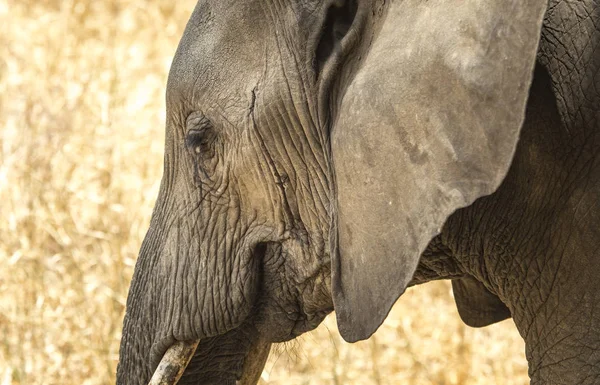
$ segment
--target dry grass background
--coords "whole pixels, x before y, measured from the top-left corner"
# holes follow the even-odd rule
[[[121,325],[127,290],[139,246],[147,226],[161,175],[164,119],[164,90],[169,63],[195,1],[150,0],[143,2],[131,0],[0,0],[0,384],[114,384]],[[403,296],[380,331],[370,340],[352,345],[343,342],[336,331],[334,316],[330,316],[319,329],[273,352],[261,380],[266,384],[521,384],[528,383],[522,342],[510,320],[479,331],[465,327],[458,318],[448,283],[437,282],[410,290]]]

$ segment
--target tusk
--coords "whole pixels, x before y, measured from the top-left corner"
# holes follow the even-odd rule
[[[178,382],[194,354],[200,341],[198,340],[191,341],[176,341],[165,353],[151,379],[148,385],[174,385]]]
[[[259,341],[252,346],[245,360],[243,367],[243,373],[241,379],[236,382],[236,385],[254,385],[258,383],[270,352],[271,343],[263,341]]]

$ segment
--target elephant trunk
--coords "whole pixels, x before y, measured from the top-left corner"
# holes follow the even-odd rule
[[[160,252],[164,247],[165,231],[159,226],[151,226],[142,244],[129,291],[127,302],[122,334],[117,372],[117,385],[123,385],[127,384],[136,385],[147,384],[152,374],[153,367],[150,361],[151,353],[157,334],[166,334],[160,331],[162,318],[160,308],[156,304],[159,291],[154,289],[160,283],[156,278],[154,268],[158,263]],[[153,222],[157,221],[157,214],[153,218]],[[161,212],[155,209],[155,213]]]
[[[255,302],[260,273],[258,266],[263,257],[253,238],[239,236],[244,231],[220,232],[214,228],[236,229],[236,223],[218,222],[216,212],[205,212],[199,219],[179,210],[170,200],[159,197],[149,229],[141,248],[129,293],[121,343],[117,380],[118,385],[175,384],[180,376],[179,384],[197,383],[194,378],[200,379],[204,384],[221,383],[234,384],[245,373],[241,370],[249,362],[246,358],[258,343],[258,333],[249,321],[250,312]],[[160,363],[169,370],[155,372]]]

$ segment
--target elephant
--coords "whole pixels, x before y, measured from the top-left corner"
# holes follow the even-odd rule
[[[164,173],[150,224],[138,257],[126,305],[117,376],[117,384],[256,384],[273,343],[288,341],[314,328],[334,310],[341,336],[349,342],[367,339],[376,331],[407,287],[433,280],[451,279],[458,313],[466,324],[478,328],[511,317],[525,342],[531,384],[592,384],[600,382],[600,19],[600,4],[594,0],[463,0],[301,0],[198,1],[174,56],[167,83]]]

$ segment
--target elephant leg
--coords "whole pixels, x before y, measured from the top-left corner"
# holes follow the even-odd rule
[[[595,1],[552,0],[546,15],[540,45],[539,60],[548,69],[552,93],[555,97],[557,116],[549,116],[547,121],[540,120],[538,128],[556,127],[556,144],[562,149],[553,156],[554,169],[546,174],[561,183],[552,185],[548,189],[555,208],[549,218],[548,234],[538,250],[540,255],[532,266],[543,272],[534,284],[544,296],[539,297],[524,290],[521,295],[529,298],[527,308],[518,311],[514,318],[527,342],[527,356],[530,361],[530,375],[534,384],[600,384],[600,155],[600,80],[598,76],[600,69],[600,57],[596,49],[600,40],[600,13]],[[544,90],[539,90],[538,95],[543,95]]]
[[[519,277],[520,284],[506,283],[504,296],[509,303],[515,323],[526,342],[526,355],[529,362],[529,372],[532,384],[598,384],[600,379],[600,256],[598,249],[600,238],[600,219],[598,207],[599,188],[595,186],[592,190],[574,192],[566,204],[573,208],[547,220],[553,223],[548,229],[547,241],[538,243],[535,252],[521,254],[522,262],[513,265],[511,269],[519,270],[507,274],[507,279]]]
[[[572,238],[567,247],[556,250],[549,260],[550,264],[537,282],[533,281],[522,290],[523,302],[514,306],[513,317],[526,342],[526,355],[530,364],[529,369],[532,384],[598,384],[600,380],[600,296],[598,284],[600,273],[598,266],[598,254],[588,253],[585,246],[578,247],[577,244],[588,243],[587,234],[567,234],[563,236]]]

